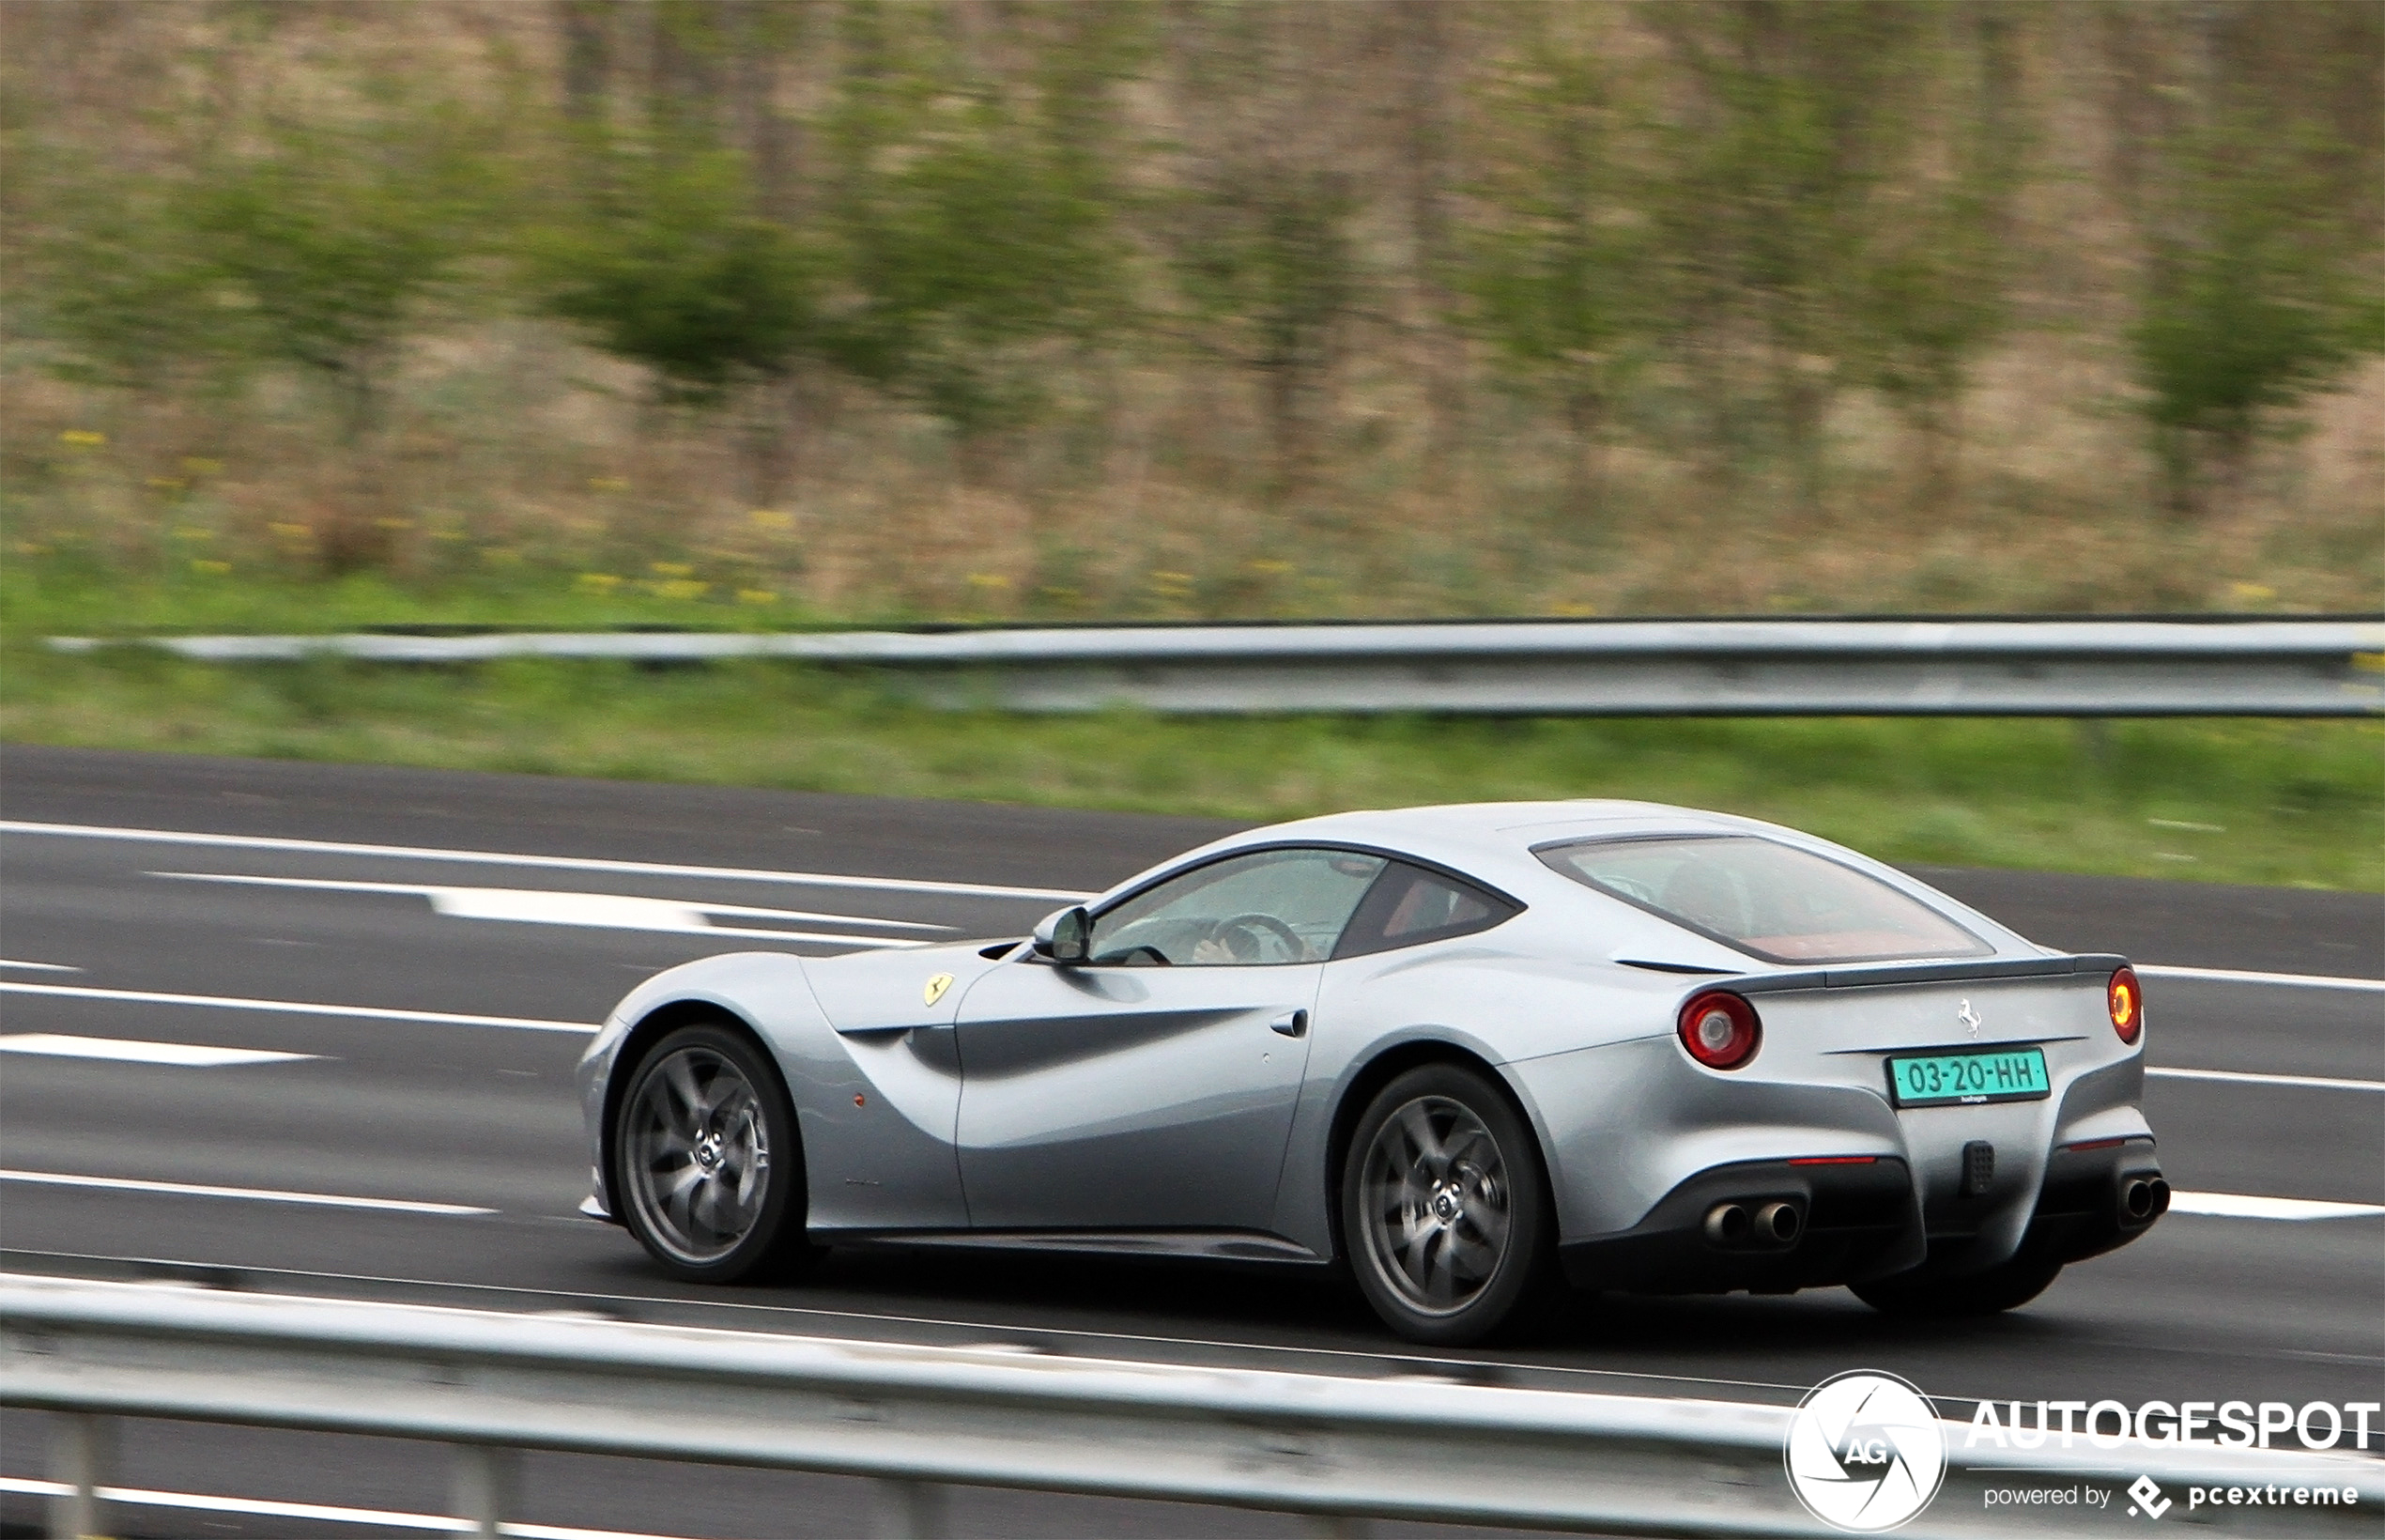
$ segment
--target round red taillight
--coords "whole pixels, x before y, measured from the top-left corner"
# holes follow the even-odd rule
[[[1761,1022],[1753,1006],[1740,995],[1723,991],[1708,991],[1693,996],[1682,1009],[1678,1021],[1678,1034],[1685,1049],[1698,1062],[1716,1070],[1732,1070],[1752,1059],[1761,1043]]]
[[[2125,1044],[2136,1044],[2143,1029],[2144,1010],[2141,988],[2132,968],[2123,965],[2112,975],[2107,987],[2107,1001],[2110,1020],[2116,1034]]]

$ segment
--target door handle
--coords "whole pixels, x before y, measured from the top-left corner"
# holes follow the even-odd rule
[[[1275,1018],[1270,1024],[1270,1030],[1288,1038],[1300,1038],[1305,1035],[1309,1023],[1309,1013],[1304,1008],[1287,1012]]]

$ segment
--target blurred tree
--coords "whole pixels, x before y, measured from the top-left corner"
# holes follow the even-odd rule
[[[1278,496],[1296,492],[1309,478],[1324,396],[1342,331],[1361,296],[1360,262],[1350,224],[1362,205],[1350,175],[1318,146],[1331,108],[1314,91],[1329,76],[1317,58],[1327,20],[1314,8],[1226,6],[1190,10],[1179,30],[1179,85],[1191,114],[1208,118],[1210,138],[1170,203],[1164,231],[1179,290],[1190,308],[1198,344],[1253,374],[1258,382],[1270,441],[1270,487]]]
[[[2385,13],[2371,6],[2203,7],[2196,28],[2129,74],[2157,98],[2121,119],[2134,159],[2133,201],[2146,247],[2135,321],[2128,331],[2171,510],[2190,516],[2236,492],[2256,435],[2276,411],[2340,383],[2357,357],[2385,350],[2385,246],[2380,246],[2380,81],[2385,81]]]
[[[1693,362],[1711,366],[1738,353],[1748,331],[1765,362],[1771,404],[1808,503],[1819,499],[1823,461],[1823,421],[1853,347],[1843,306],[1845,277],[1863,249],[1869,192],[1907,134],[1916,8],[1835,0],[1731,0],[1723,5],[1649,7],[1638,13],[1665,38],[1689,88],[1674,122],[1654,206],[1674,280],[1670,285]],[[1710,371],[1700,393],[1717,409],[1734,393]],[[1730,424],[1717,423],[1716,438],[1728,442]]]
[[[1998,7],[1933,9],[1913,52],[1913,65],[1924,72],[1932,109],[1904,135],[1903,164],[1871,183],[1843,294],[1847,344],[1856,377],[1881,392],[1918,433],[1922,493],[1934,500],[1951,490],[1963,393],[1972,362],[2006,327],[2012,259],[2012,206],[2021,184],[2025,141],[2013,108],[2017,92],[2014,18]]]
[[[1600,498],[1604,438],[1614,403],[1632,372],[1645,362],[1662,317],[1652,285],[1657,271],[1652,234],[1625,160],[1615,88],[1592,39],[1564,36],[1544,24],[1524,54],[1493,77],[1483,104],[1484,219],[1477,227],[1466,277],[1475,321],[1509,378],[1555,398],[1574,445],[1566,500],[1577,516],[1594,516]]]
[[[1426,424],[1425,470],[1428,481],[1442,484],[1466,435],[1467,357],[1464,334],[1454,323],[1458,298],[1452,285],[1461,266],[1452,208],[1457,141],[1456,83],[1464,78],[1469,30],[1452,0],[1414,0],[1388,8],[1395,28],[1393,43],[1402,69],[1398,108],[1410,253],[1408,264],[1414,294]]]
[[[844,70],[827,133],[834,163],[823,209],[827,236],[839,254],[839,300],[829,324],[837,361],[859,376],[911,399],[950,424],[962,439],[964,471],[981,437],[1028,419],[1042,404],[1043,391],[1031,345],[1083,326],[1114,301],[1121,259],[1104,168],[1079,132],[1108,81],[1098,52],[1076,61],[1080,69],[1038,93],[970,74],[927,14],[856,0],[843,15]],[[1080,31],[1073,40],[1097,46],[1110,39]],[[1116,14],[1087,9],[1089,23]]]
[[[299,366],[336,389],[344,437],[352,441],[377,424],[384,378],[417,303],[471,254],[487,249],[498,185],[488,123],[457,104],[387,101],[366,117],[303,122],[276,117],[243,146],[219,149],[183,188],[177,216],[221,305],[233,313],[228,330],[248,356]]]

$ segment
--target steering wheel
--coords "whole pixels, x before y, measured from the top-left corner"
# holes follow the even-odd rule
[[[1260,963],[1258,940],[1261,935],[1270,936],[1282,943],[1285,952],[1283,961],[1297,962],[1306,958],[1307,947],[1296,932],[1283,921],[1271,916],[1254,912],[1240,915],[1220,921],[1211,928],[1208,938],[1225,948],[1237,962]]]

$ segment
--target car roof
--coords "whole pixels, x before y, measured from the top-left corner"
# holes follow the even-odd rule
[[[1346,842],[1398,850],[1499,882],[1501,873],[1539,866],[1530,855],[1533,848],[1567,839],[1632,834],[1763,833],[1805,842],[1812,838],[1746,818],[1655,803],[1612,799],[1442,805],[1340,812],[1252,830],[1211,848],[1295,840]]]
[[[1905,872],[1834,841],[1790,827],[1746,817],[1652,802],[1614,799],[1438,805],[1347,811],[1245,830],[1179,856],[1111,889],[1103,903],[1162,876],[1241,849],[1305,842],[1355,845],[1402,854],[1469,875],[1527,903],[1602,903],[1629,908],[1627,902],[1560,875],[1534,856],[1533,850],[1574,839],[1641,836],[1740,834],[1761,837],[1840,860],[1957,920],[2001,950],[2032,953],[2041,950],[2008,928]]]

